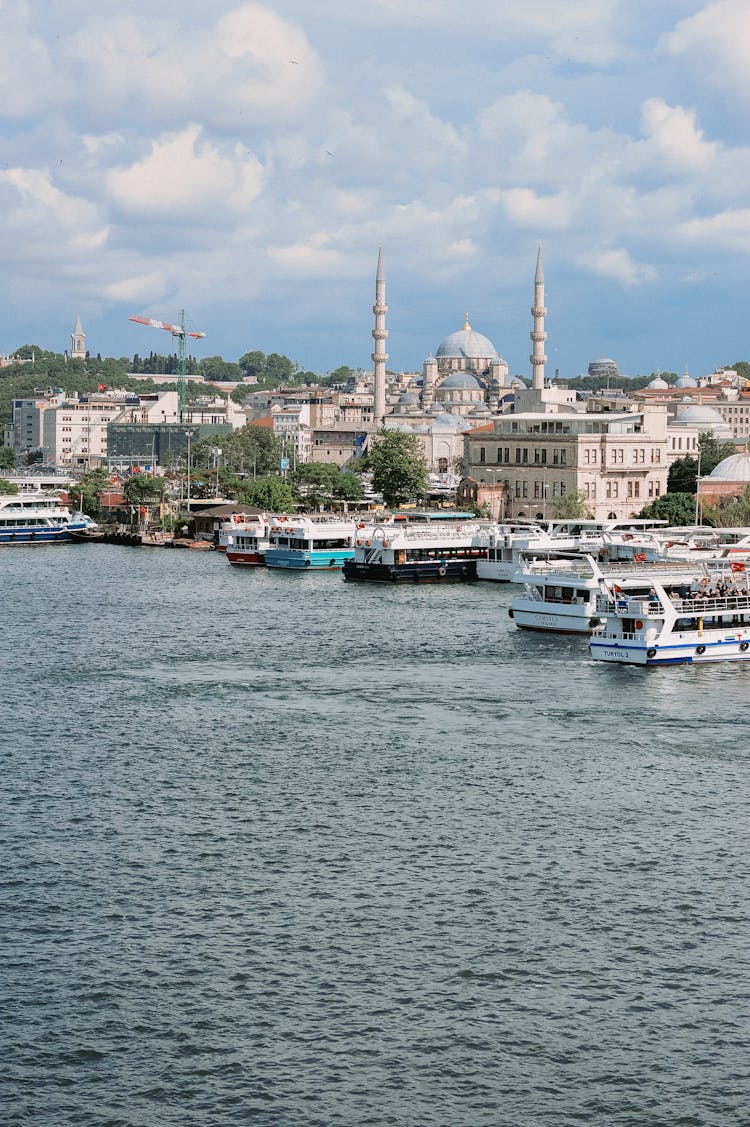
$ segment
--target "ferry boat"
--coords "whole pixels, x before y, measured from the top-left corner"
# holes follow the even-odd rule
[[[591,656],[596,660],[647,666],[750,660],[750,587],[744,561],[730,563],[730,572],[700,579],[680,588],[672,589],[655,577],[646,595],[600,594],[597,612],[604,624],[592,634],[590,641]]]
[[[669,587],[688,584],[696,578],[707,578],[707,565],[681,560],[671,561],[622,563],[604,568],[592,555],[580,558],[529,561],[514,579],[523,586],[523,590],[513,598],[508,613],[518,627],[524,629],[565,633],[590,634],[605,622],[600,613],[600,595],[625,592],[636,596],[648,593],[656,576]]]
[[[390,524],[358,527],[353,557],[344,563],[343,573],[346,580],[401,582],[465,582],[477,579],[477,565],[486,553],[486,548],[477,544],[477,535],[481,525],[474,521],[449,528],[435,524]]]
[[[72,514],[69,508],[65,506],[59,496],[38,492],[9,495],[0,495],[0,544],[33,544],[72,541],[90,534],[97,527],[91,518],[81,513]]]
[[[224,523],[219,533],[218,550],[224,552],[229,564],[241,566],[265,566],[265,554],[270,544],[270,519],[264,514],[249,517],[239,512],[231,516],[230,520]]]
[[[265,551],[265,562],[267,567],[274,568],[320,570],[340,570],[347,559],[353,558],[356,530],[355,521],[325,517],[289,517],[282,515],[271,520],[269,531],[269,544]]]

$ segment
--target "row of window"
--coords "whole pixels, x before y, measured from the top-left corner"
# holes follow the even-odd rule
[[[533,461],[528,447],[497,447],[496,452],[496,463],[505,464],[567,465],[567,448],[553,448],[549,450],[545,447],[533,447]],[[599,452],[597,447],[581,449],[582,464],[587,465],[598,464]],[[609,465],[624,465],[626,448],[609,448]],[[647,451],[645,447],[631,448],[631,464],[645,464]],[[661,448],[653,445],[650,449],[650,463],[655,464],[661,463]],[[487,447],[479,446],[479,464],[487,464]]]
[[[555,498],[565,496],[567,486],[564,481],[556,481],[548,482],[537,480],[530,482],[526,480],[515,480],[512,486],[507,479],[504,483],[508,495],[514,494],[516,498],[527,498],[542,499],[551,496]],[[622,497],[631,500],[641,499],[641,482],[639,478],[625,481],[609,480],[604,482],[606,499],[618,499],[621,495],[620,491],[622,487]],[[582,492],[587,500],[597,500],[597,481],[582,483]],[[648,485],[648,498],[660,497],[660,481],[649,480]]]

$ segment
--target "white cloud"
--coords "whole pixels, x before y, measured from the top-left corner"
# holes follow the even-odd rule
[[[201,139],[201,128],[192,124],[179,133],[154,142],[149,155],[131,166],[112,170],[107,177],[108,190],[115,205],[128,213],[176,218],[202,210],[202,222],[209,226],[225,222],[226,213],[243,212],[261,192],[263,184],[263,169],[257,160],[235,150],[226,156],[213,145]]]
[[[705,5],[701,10],[679,22],[673,30],[663,38],[663,45],[668,54],[677,57],[685,56],[693,59],[703,72],[712,72],[715,79],[733,86],[737,81],[750,90],[747,61],[750,56],[750,6],[746,0],[717,0]]]
[[[582,265],[597,275],[614,279],[626,286],[630,287],[654,281],[657,277],[657,273],[654,267],[648,264],[635,262],[627,248],[612,248],[595,250],[581,257]]]
[[[66,195],[55,185],[47,172],[34,169],[12,168],[0,173],[0,184],[3,188],[3,230],[13,232],[12,244],[22,248],[21,254],[33,258],[68,258],[72,266],[83,256],[101,250],[108,238],[108,226],[103,220],[98,208],[87,200]]]
[[[683,238],[695,243],[703,243],[713,247],[719,246],[728,249],[735,250],[740,249],[746,253],[750,248],[750,208],[736,208],[704,217],[695,217],[680,224],[678,232]]]
[[[644,131],[655,151],[652,157],[654,163],[664,160],[683,170],[702,170],[712,165],[720,150],[716,143],[704,141],[703,131],[696,126],[696,113],[679,107],[669,106],[662,98],[651,98],[644,102],[642,108],[642,122]]]
[[[570,224],[573,210],[570,198],[565,191],[553,196],[542,196],[529,188],[513,188],[502,193],[503,204],[509,217],[520,226],[541,230],[566,229]]]

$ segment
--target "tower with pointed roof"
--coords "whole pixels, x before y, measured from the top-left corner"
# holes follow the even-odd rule
[[[379,249],[376,276],[376,291],[373,312],[375,316],[375,324],[372,334],[374,341],[374,350],[371,356],[374,366],[374,399],[373,422],[375,429],[379,429],[383,424],[386,408],[385,386],[386,382],[386,362],[388,358],[385,348],[385,344],[388,334],[385,326],[388,309],[386,302],[386,286],[381,247]]]
[[[77,315],[75,325],[71,335],[71,359],[86,359],[86,337],[81,324],[80,315]]]
[[[544,351],[544,343],[548,337],[544,327],[544,320],[547,311],[544,305],[544,280],[542,260],[541,244],[539,243],[534,284],[534,304],[531,309],[533,320],[533,328],[530,335],[533,347],[530,359],[532,366],[533,382],[532,386],[536,390],[544,390],[544,368],[547,358]]]

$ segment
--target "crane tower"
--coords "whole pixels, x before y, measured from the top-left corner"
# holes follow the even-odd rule
[[[139,315],[131,315],[128,320],[141,324],[166,330],[177,339],[178,351],[177,382],[179,423],[183,422],[186,397],[186,337],[198,339],[204,338],[206,334],[201,331],[188,331],[185,326],[185,312],[181,309],[179,324],[173,324]]]

